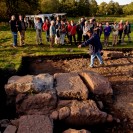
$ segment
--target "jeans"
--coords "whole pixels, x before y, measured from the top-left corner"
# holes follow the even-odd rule
[[[88,40],[89,38],[89,36],[87,35],[83,35],[83,40],[84,42]]]
[[[49,41],[49,37],[50,39],[49,34],[49,30],[47,30],[46,33],[46,39],[48,43]]]
[[[13,38],[13,46],[17,46],[17,32],[12,32]]]
[[[124,34],[122,40],[123,44],[124,43],[124,39],[126,35],[128,36],[128,40],[130,43],[131,40],[130,33],[126,33],[128,34]]]
[[[118,41],[118,35],[117,34],[113,34],[113,38],[112,45],[117,45]]]
[[[25,30],[21,30],[23,31],[19,31],[20,41],[20,46],[24,45],[25,41]]]
[[[119,30],[119,34],[118,32],[119,38],[119,43],[121,43],[122,36],[123,32],[123,30]]]
[[[79,44],[82,42],[82,32],[80,33],[79,31],[77,34],[77,40]]]
[[[60,34],[60,42],[63,46],[64,44],[65,34]]]
[[[76,45],[76,39],[75,35],[69,35],[69,39],[71,46],[72,44],[72,37],[73,37],[75,45]]]
[[[106,46],[110,45],[108,44],[109,42],[109,36],[105,35],[104,36],[104,45]]]
[[[41,44],[42,42],[42,30],[40,29],[36,29],[36,40],[37,44]]]
[[[97,57],[101,65],[102,63],[103,65],[103,62],[100,52],[98,52],[91,55],[91,60],[90,67],[93,67],[94,63],[95,56],[96,57]]]

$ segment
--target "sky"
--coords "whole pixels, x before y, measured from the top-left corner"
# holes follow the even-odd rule
[[[133,0],[113,0],[114,2],[118,2],[120,4],[118,5],[123,5],[128,4],[132,2],[133,2]],[[109,3],[111,1],[109,0],[96,0],[98,4],[98,5],[103,2]]]

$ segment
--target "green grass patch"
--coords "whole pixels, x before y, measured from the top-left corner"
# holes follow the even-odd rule
[[[121,20],[125,21],[124,22],[128,20],[129,22],[133,24],[133,15],[121,16],[111,16],[107,15],[105,16],[99,17],[95,17],[97,22],[108,22],[106,21],[112,22],[116,22],[114,21],[119,22]],[[75,20],[73,21],[78,22],[79,21],[81,17],[75,17],[71,18],[73,17],[68,17],[69,20]],[[91,16],[87,16],[89,17],[85,17],[88,19],[93,18]]]
[[[73,45],[74,46],[68,45],[70,44],[63,46],[59,46],[55,45],[54,48],[49,48],[49,46],[50,44],[46,42],[45,35],[44,31],[42,34],[43,42],[43,44],[45,45],[41,46],[36,45],[36,33],[34,29],[28,29],[26,32],[26,41],[25,39],[26,45],[22,47],[17,47],[15,50],[12,46],[12,35],[9,27],[7,26],[0,26],[0,63],[0,68],[9,68],[16,69],[16,70],[20,67],[21,63],[22,56],[36,56],[51,55],[68,54],[78,54],[87,53],[88,51],[88,47],[79,49],[77,46]],[[120,45],[114,47],[116,48],[133,48],[133,43],[132,43],[125,45]],[[74,50],[71,52],[70,52],[66,49],[70,48]],[[112,36],[110,36],[110,43],[111,45],[112,37]],[[103,34],[101,40],[103,43]],[[133,33],[132,32],[131,37],[133,37]],[[18,39],[18,45],[19,43],[19,37]],[[127,38],[124,40],[127,41]],[[111,48],[115,48],[113,47],[108,47]],[[133,38],[132,39],[133,41]]]

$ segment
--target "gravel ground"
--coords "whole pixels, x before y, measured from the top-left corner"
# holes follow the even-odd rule
[[[114,125],[111,129],[109,128],[105,129],[105,133],[133,133],[133,85],[133,56],[131,55],[129,56],[117,59],[108,59],[104,60],[105,65],[101,67],[100,68],[99,63],[96,58],[95,63],[95,68],[89,68],[89,58],[83,58],[67,60],[51,61],[53,60],[44,60],[40,62],[36,60],[32,62],[31,63],[30,67],[31,73],[29,74],[49,73],[51,74],[65,72],[71,72],[73,71],[78,72],[83,70],[87,70],[94,71],[108,78],[111,83],[112,87],[114,91],[114,102],[112,106],[109,110],[112,115],[116,118],[117,118],[117,123],[121,123],[118,125]]]

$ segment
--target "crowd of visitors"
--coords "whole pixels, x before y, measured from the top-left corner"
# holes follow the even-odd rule
[[[131,42],[131,38],[130,36],[131,30],[131,26],[129,22],[127,20],[125,23],[121,20],[119,23],[115,22],[112,24],[111,24],[108,22],[105,23],[105,24],[97,22],[95,18],[88,19],[83,17],[76,23],[74,20],[69,21],[66,19],[60,19],[60,17],[55,18],[54,20],[49,20],[47,17],[44,22],[43,22],[41,18],[37,17],[35,20],[34,26],[36,31],[36,43],[37,45],[41,45],[43,44],[42,37],[43,32],[45,32],[46,36],[46,40],[50,43],[50,47],[53,47],[55,43],[56,44],[61,45],[69,44],[74,45],[78,45],[88,40],[89,38],[87,32],[89,29],[92,33],[97,34],[101,39],[101,35],[104,34],[104,46],[109,46],[109,39],[112,33],[112,46],[124,43],[125,36],[129,37],[128,38],[128,41]],[[17,33],[19,33],[20,39],[20,46],[24,45],[25,43],[25,32],[27,27],[27,23],[25,18],[23,18],[20,14],[19,19],[19,20],[16,19],[14,15],[12,16],[10,21],[11,29],[13,37],[13,47],[19,46],[17,44]]]

